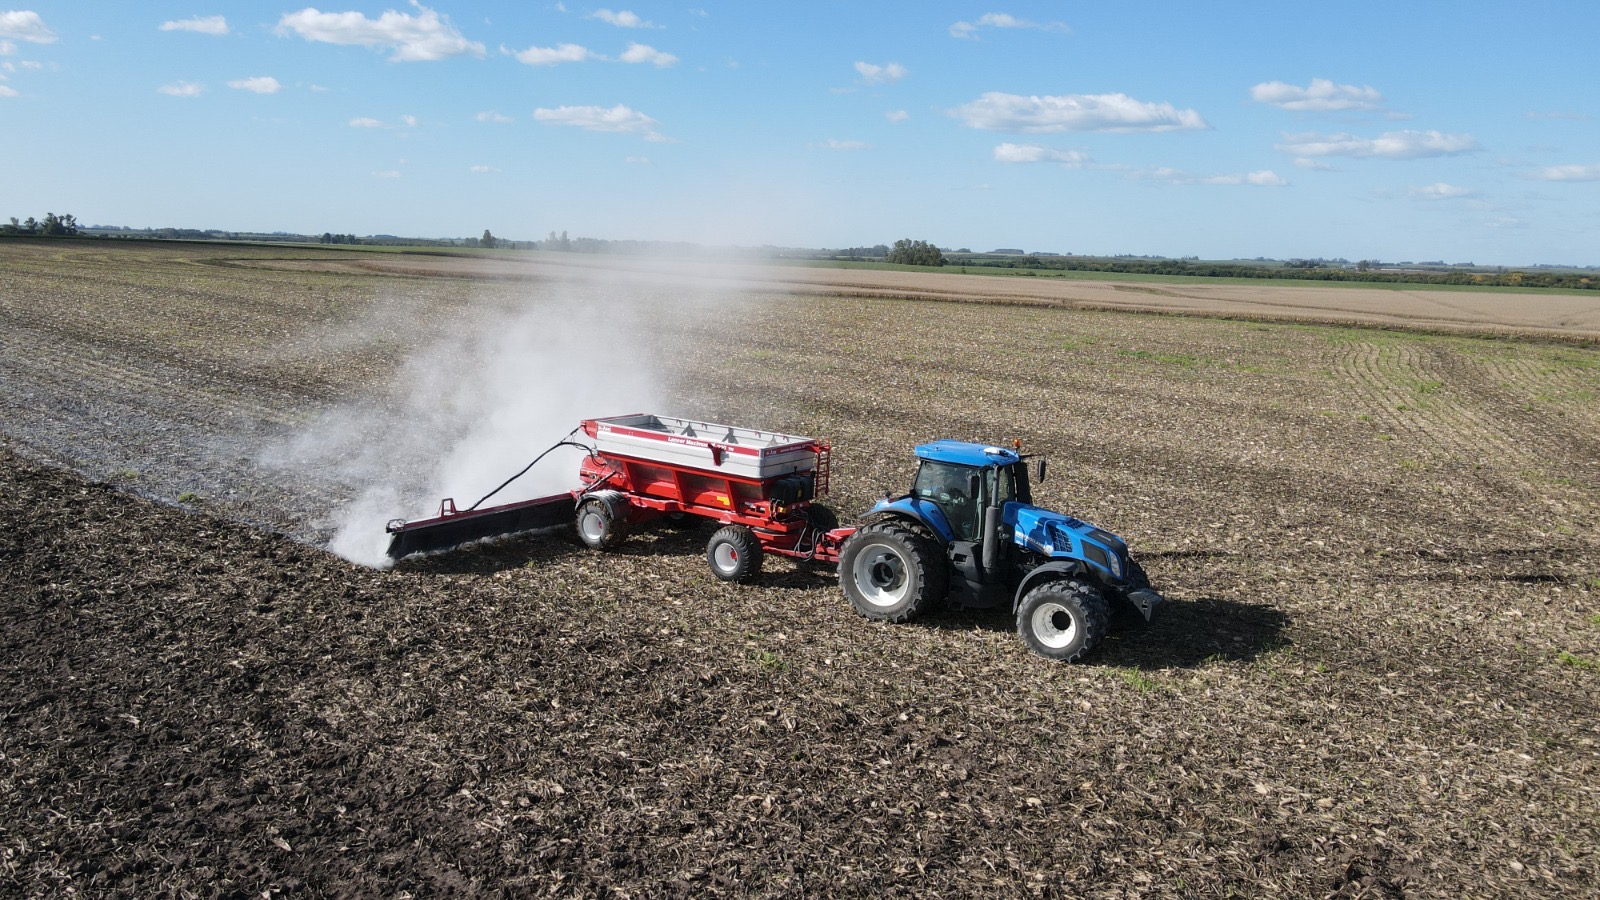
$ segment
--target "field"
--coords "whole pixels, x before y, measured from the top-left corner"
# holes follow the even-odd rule
[[[1584,896],[1600,892],[1600,301],[1558,295],[1181,285],[635,263],[601,271],[586,259],[474,260],[301,249],[35,242],[0,244],[0,895],[1106,896]],[[1036,500],[1121,533],[1169,601],[1151,625],[1120,630],[1080,665],[1054,665],[1025,651],[1007,614],[941,612],[915,625],[881,626],[854,616],[829,573],[770,559],[759,585],[728,587],[706,570],[704,529],[646,531],[609,556],[545,534],[369,570],[320,550],[375,470],[416,491],[432,433],[461,433],[465,395],[438,390],[456,372],[498,365],[475,334],[519,335],[532,309],[562,367],[518,386],[535,401],[628,413],[645,396],[679,414],[828,437],[835,447],[833,504],[846,520],[910,479],[912,444],[936,437],[1021,441],[1052,462]],[[306,450],[336,420],[361,426]]]

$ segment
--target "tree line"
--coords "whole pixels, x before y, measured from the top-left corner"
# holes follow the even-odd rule
[[[897,240],[886,256],[886,263],[935,267],[946,265],[946,260],[938,247],[925,241],[919,240],[902,239]]]
[[[79,227],[74,215],[70,214],[59,216],[52,212],[47,212],[42,222],[31,216],[21,222],[15,217],[10,217],[9,222],[0,226],[0,234],[40,236],[76,236],[79,232]]]

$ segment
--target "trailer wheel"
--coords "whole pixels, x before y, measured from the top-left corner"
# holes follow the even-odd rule
[[[1031,650],[1045,657],[1062,661],[1074,661],[1097,645],[1107,632],[1109,615],[1107,601],[1099,588],[1088,582],[1073,578],[1048,582],[1033,589],[1025,595],[1017,611],[1017,625],[1019,634]]]
[[[889,520],[875,523],[858,530],[846,542],[840,554],[839,575],[844,593],[859,614],[870,619],[905,623],[922,614],[948,593],[948,568],[940,548],[926,535],[898,521]]]
[[[759,575],[763,559],[762,545],[750,528],[738,525],[729,525],[721,528],[712,535],[707,548],[707,560],[714,575],[721,580],[731,582],[749,582]]]
[[[579,506],[575,522],[576,534],[584,544],[596,550],[607,550],[615,548],[622,541],[624,534],[622,523],[618,521],[611,505],[600,499],[590,498]]]

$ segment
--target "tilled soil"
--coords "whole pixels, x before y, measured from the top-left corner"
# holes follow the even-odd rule
[[[677,412],[833,438],[835,503],[846,518],[909,477],[909,446],[928,437],[1018,438],[1053,461],[1038,499],[1123,533],[1169,600],[1151,625],[1123,627],[1081,665],[1055,665],[1026,653],[1007,614],[943,611],[910,626],[871,625],[851,613],[830,573],[771,559],[756,586],[718,583],[702,559],[708,529],[646,530],[604,556],[557,535],[533,535],[369,571],[283,534],[317,535],[309,513],[334,484],[285,478],[254,451],[379,383],[418,339],[392,311],[433,322],[502,288],[451,278],[224,269],[206,249],[45,259],[8,256],[0,384],[5,446],[0,476],[0,894],[117,896],[408,895],[1577,896],[1600,892],[1600,555],[1596,428],[1600,354],[1581,346],[1341,328],[856,298],[758,296],[662,326]],[[350,321],[394,323],[347,341]]]

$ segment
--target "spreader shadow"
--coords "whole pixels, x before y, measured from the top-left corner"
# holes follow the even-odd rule
[[[576,537],[571,526],[566,525],[505,537],[487,539],[437,553],[411,556],[396,563],[394,571],[437,574],[469,574],[486,575],[517,568],[547,565],[577,555],[589,554],[598,557],[645,557],[704,554],[710,530],[663,523],[640,527],[613,549],[601,552],[585,547]]]

